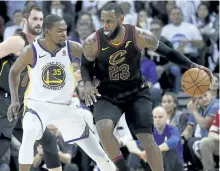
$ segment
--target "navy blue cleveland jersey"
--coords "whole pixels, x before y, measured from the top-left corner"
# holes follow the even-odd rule
[[[13,65],[17,58],[18,57],[13,54],[11,54],[1,59],[0,60],[0,71],[1,69],[0,76],[0,90],[5,92],[6,93],[10,94],[9,86],[9,82],[8,77],[11,66]],[[21,99],[24,95],[24,93],[28,84],[29,80],[27,69],[26,69],[21,73],[20,77],[19,92],[19,97],[21,97]],[[24,32],[19,32],[13,35],[18,36],[20,36],[25,42],[25,46],[29,45],[28,44],[28,41]]]
[[[126,94],[127,95],[131,93],[135,89],[139,89],[143,82],[140,68],[140,64],[141,52],[138,48],[136,44],[135,31],[135,26],[131,25],[125,25],[126,31],[123,41],[118,45],[114,45],[109,42],[106,38],[103,32],[103,28],[99,29],[96,33],[98,44],[98,54],[95,63],[95,75],[101,82],[99,89],[98,87],[100,93],[103,94],[103,93],[113,97],[118,96],[118,93]]]

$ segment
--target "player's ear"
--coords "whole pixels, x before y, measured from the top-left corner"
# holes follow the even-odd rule
[[[120,15],[119,18],[121,25],[124,21],[124,16],[122,15]]]
[[[26,24],[27,26],[27,19],[23,17],[22,20],[23,28]]]

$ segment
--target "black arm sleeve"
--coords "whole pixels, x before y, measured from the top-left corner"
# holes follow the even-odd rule
[[[82,79],[84,83],[84,85],[87,81],[91,81],[92,82],[94,74],[94,62],[88,61],[84,55],[82,55],[81,60],[81,73]]]
[[[166,57],[166,59],[170,61],[179,65],[188,69],[192,67],[195,64],[185,56],[179,52],[175,50],[170,48],[162,42],[160,42],[158,47],[156,51],[155,52],[162,55]]]

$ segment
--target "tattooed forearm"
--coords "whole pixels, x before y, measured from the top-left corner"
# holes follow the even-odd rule
[[[152,50],[156,50],[159,44],[159,42],[155,36],[156,35],[153,35],[150,31],[141,29],[136,27],[136,32],[137,44],[142,48],[148,48]]]

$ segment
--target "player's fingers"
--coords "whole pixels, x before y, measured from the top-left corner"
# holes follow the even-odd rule
[[[208,68],[204,67],[201,68],[208,74],[210,78],[210,82],[212,83],[213,81],[213,77],[212,73]]]
[[[99,97],[102,95],[98,92],[98,89],[95,90],[95,95]]]
[[[91,95],[90,93],[87,97],[87,98],[89,105],[89,106],[93,105],[93,101],[92,100]]]
[[[7,113],[7,117],[10,123],[13,119],[11,110],[10,106]]]
[[[91,97],[93,102],[97,102],[96,96],[95,93],[96,92],[92,93],[91,92]]]
[[[85,99],[86,106],[90,106],[89,101],[87,96]]]

